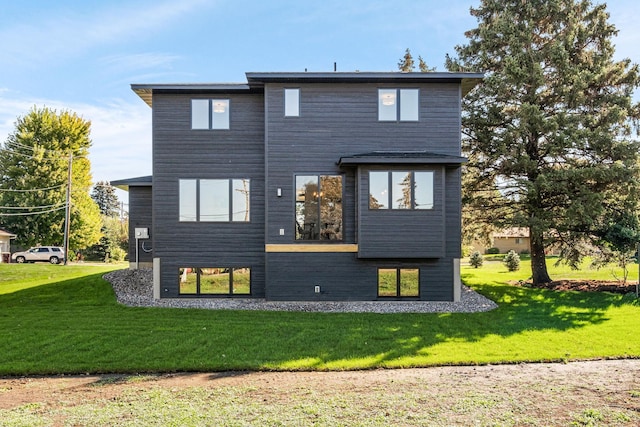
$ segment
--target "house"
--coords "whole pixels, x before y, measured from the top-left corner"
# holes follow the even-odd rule
[[[134,84],[131,89],[152,108],[153,176],[111,182],[130,193],[131,260],[153,265],[156,298],[235,297],[280,300],[400,300],[457,301],[460,297],[461,218],[460,169],[466,159],[461,156],[461,98],[483,79],[481,73],[399,73],[395,72],[269,73],[246,73],[246,84]]]
[[[16,235],[9,232],[1,228],[0,229],[0,263],[6,263],[10,262],[10,256],[11,252],[10,247],[10,240],[15,239]]]
[[[501,253],[507,253],[512,250],[518,253],[528,253],[530,246],[529,229],[521,227],[512,227],[506,229],[500,230],[493,233],[493,247],[498,248]]]

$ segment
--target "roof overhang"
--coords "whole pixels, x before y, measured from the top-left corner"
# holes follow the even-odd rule
[[[262,88],[254,88],[245,83],[213,83],[209,84],[203,83],[195,84],[132,84],[131,88],[146,104],[152,107],[152,97],[154,93],[177,93],[192,94],[245,93],[253,91],[262,91]]]
[[[247,80],[252,87],[269,83],[347,83],[351,82],[364,83],[457,83],[461,85],[462,91],[461,96],[465,95],[484,79],[484,73],[417,72],[246,72]]]
[[[129,187],[152,187],[152,176],[145,176],[125,179],[119,180],[110,181],[110,185],[125,191],[129,191]]]
[[[456,83],[461,85],[461,97],[465,95],[484,79],[484,73],[418,72],[246,72],[247,83],[205,83],[183,84],[132,84],[130,88],[146,103],[152,107],[152,97],[154,93],[186,93],[201,94],[263,92],[265,83],[389,83],[393,84],[406,83]]]
[[[9,239],[14,239],[18,236],[14,234],[7,231],[3,229],[0,229],[0,237],[9,237]]]
[[[350,156],[341,157],[337,164],[340,166],[380,165],[433,165],[435,164],[449,166],[459,166],[463,163],[467,162],[468,159],[464,157],[423,151],[415,151],[413,152],[377,152],[367,153]]]

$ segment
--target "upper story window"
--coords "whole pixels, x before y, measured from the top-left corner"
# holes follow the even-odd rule
[[[207,222],[248,222],[250,218],[249,202],[250,198],[250,179],[180,179],[179,184],[179,222],[192,222],[196,221]]]
[[[434,205],[434,173],[431,171],[371,171],[369,174],[369,209],[432,209]]]
[[[296,88],[284,88],[284,105],[285,117],[299,117],[300,113],[300,89]]]
[[[192,129],[218,129],[225,130],[229,129],[229,121],[230,99],[192,99],[191,103],[192,109],[191,115],[192,121]]]
[[[378,89],[378,105],[379,121],[419,121],[419,89]]]
[[[296,177],[296,199],[295,208],[296,230],[296,240],[343,240],[342,226],[343,222],[342,199],[343,177],[338,175],[305,175]]]

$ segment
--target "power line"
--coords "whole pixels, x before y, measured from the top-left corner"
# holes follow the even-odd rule
[[[39,212],[21,213],[10,213],[4,214],[6,213],[0,213],[0,217],[5,216],[5,217],[12,216],[29,216],[42,214],[49,213],[66,209],[66,205],[61,207],[44,211]]]
[[[23,190],[15,189],[6,189],[0,188],[0,191],[13,192],[29,192],[44,191],[48,190],[61,188],[67,185],[66,182],[65,184],[61,184],[56,186],[43,188],[33,189],[27,189]]]
[[[64,204],[58,203],[55,204],[39,206],[20,207],[16,206],[0,206],[0,209],[18,210],[33,209],[42,209],[56,207],[62,206]]]

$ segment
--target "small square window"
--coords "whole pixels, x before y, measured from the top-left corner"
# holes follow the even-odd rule
[[[419,121],[419,89],[378,89],[378,121]]]
[[[299,106],[300,98],[300,89],[296,89],[286,88],[284,91],[285,100],[284,98],[285,106],[285,117],[299,117],[300,113],[300,104]]]

